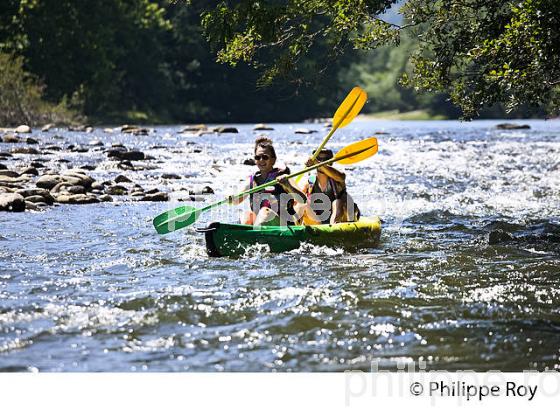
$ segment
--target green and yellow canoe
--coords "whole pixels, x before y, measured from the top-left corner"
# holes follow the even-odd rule
[[[212,257],[229,256],[238,256],[243,254],[248,247],[259,244],[268,245],[271,252],[278,253],[288,251],[299,248],[302,243],[309,243],[315,245],[342,248],[349,251],[355,251],[366,248],[371,248],[378,245],[381,232],[381,223],[379,217],[369,218],[362,217],[359,221],[332,225],[294,226],[264,226],[256,227],[251,225],[233,224],[214,222],[207,227],[199,230],[205,234],[206,247],[208,255]]]

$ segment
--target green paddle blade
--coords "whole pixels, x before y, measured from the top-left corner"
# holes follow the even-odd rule
[[[153,221],[153,224],[156,230],[160,234],[166,234],[193,224],[198,218],[200,214],[200,210],[190,206],[181,206],[169,211],[167,211],[155,217]]]

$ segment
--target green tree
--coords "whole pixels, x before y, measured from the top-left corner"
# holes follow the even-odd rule
[[[165,11],[156,2],[145,0],[85,0],[78,2],[70,0],[20,0],[18,10],[10,19],[13,28],[4,47],[24,56],[27,69],[42,79],[47,86],[45,97],[53,101],[60,101],[63,97],[79,93],[84,100],[86,114],[95,114],[129,110],[150,110],[166,99],[173,83],[166,75],[163,43],[171,28],[170,24],[164,17]]]
[[[44,86],[37,78],[24,70],[22,57],[0,52],[0,125],[14,126],[22,124],[35,125],[48,122],[68,123],[78,119],[77,113],[69,109],[65,100],[56,105],[48,103],[42,100]]]
[[[397,1],[366,0],[256,1],[242,0],[234,3],[222,1],[204,15],[204,24],[209,40],[219,48],[218,60],[232,64],[242,61],[265,64],[267,68],[263,78],[268,79],[292,70],[303,61],[303,56],[317,49],[319,38],[326,42],[329,51],[321,54],[327,57],[343,54],[349,48],[370,50],[386,45],[398,45],[403,31],[418,39],[418,45],[413,54],[411,75],[404,76],[403,83],[417,91],[448,93],[454,103],[462,109],[465,118],[473,118],[484,108],[503,102],[509,111],[526,106],[545,109],[550,113],[557,113],[560,106],[559,92],[560,80],[560,32],[558,28],[560,20],[560,3],[556,0],[408,0],[402,9],[406,24],[398,25],[386,22],[378,16]]]

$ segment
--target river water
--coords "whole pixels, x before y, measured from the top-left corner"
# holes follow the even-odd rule
[[[116,197],[113,203],[55,206],[42,212],[0,213],[0,371],[318,371],[369,370],[373,362],[382,368],[395,370],[398,363],[424,362],[428,369],[516,370],[560,368],[560,121],[527,121],[531,130],[496,131],[496,121],[454,122],[356,121],[337,132],[327,146],[335,150],[379,131],[379,154],[346,170],[348,187],[365,215],[379,215],[383,221],[381,246],[352,255],[336,249],[305,246],[290,253],[275,255],[262,248],[249,249],[241,259],[207,258],[203,237],[193,229],[214,220],[235,221],[241,208],[224,206],[201,217],[197,225],[165,236],[156,235],[150,220],[160,212],[188,202],[176,201],[190,190],[210,185],[217,194],[205,196],[207,204],[235,191],[253,169],[242,162],[252,156],[253,125],[237,125],[240,134],[179,135],[180,127],[159,127],[149,136],[58,131],[67,143],[87,144],[91,139],[101,139],[107,146],[118,141],[155,157],[143,171],[120,171],[100,149],[84,153],[62,153],[74,166],[89,163],[98,167],[89,174],[101,182],[122,173],[146,188],[157,187],[172,193],[171,202],[138,202]],[[274,139],[279,159],[296,171],[327,132],[320,124],[272,124],[274,131],[265,132]],[[508,232],[511,240],[491,242],[488,235]],[[319,131],[311,135],[297,135],[293,130],[302,126]],[[161,174],[176,172],[182,179],[160,179]],[[52,134],[39,136],[47,143]]]

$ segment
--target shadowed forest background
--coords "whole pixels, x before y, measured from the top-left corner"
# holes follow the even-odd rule
[[[410,57],[417,44],[417,37],[402,34],[398,47],[386,46],[366,51],[348,49],[339,57],[326,60],[317,55],[329,55],[328,45],[321,42],[301,59],[296,69],[286,76],[278,77],[270,84],[262,79],[262,68],[271,61],[240,62],[233,66],[216,62],[216,48],[208,42],[201,25],[201,15],[205,9],[215,7],[216,2],[206,1],[179,2],[138,0],[2,0],[0,7],[0,126],[54,122],[79,122],[110,123],[127,121],[151,123],[297,121],[308,118],[330,116],[340,101],[353,86],[359,85],[367,91],[369,98],[364,113],[384,113],[387,118],[396,113],[409,113],[411,119],[458,118],[461,112],[450,103],[446,93],[420,93],[399,84],[399,78],[410,69]],[[481,117],[520,117],[528,114],[518,110],[508,115],[499,104],[481,112]],[[382,16],[386,21],[401,23],[397,3]]]

